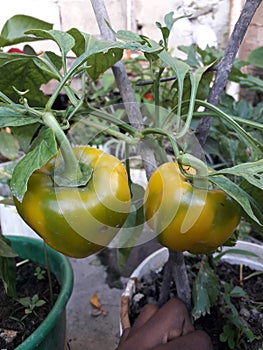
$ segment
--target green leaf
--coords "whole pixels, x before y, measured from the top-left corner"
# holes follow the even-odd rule
[[[24,298],[19,298],[19,303],[25,307],[30,307],[31,305],[31,301],[30,297],[22,297]]]
[[[193,312],[193,317],[197,318],[210,312],[210,308],[216,303],[219,293],[219,279],[215,272],[209,265],[208,260],[203,260],[200,267],[199,271],[193,286],[193,301],[194,305]]]
[[[122,56],[122,50],[111,49],[106,53],[108,54],[100,53],[95,54],[97,55],[92,55],[87,61],[87,63],[90,67],[87,69],[88,73],[93,80],[94,80],[98,79],[100,75],[117,62],[121,60]]]
[[[19,151],[19,145],[17,139],[12,134],[7,132],[4,130],[0,130],[0,152],[3,156],[7,158],[7,159],[14,160],[18,157]]]
[[[35,30],[31,30],[27,31],[27,34],[32,34],[41,39],[46,39],[51,40],[56,42],[64,58],[66,56],[68,52],[72,49],[75,44],[75,40],[74,39],[71,35],[66,32],[65,32],[58,30],[49,30],[33,29]]]
[[[257,231],[262,232],[263,232],[263,195],[262,190],[260,190],[256,187],[252,185],[248,182],[244,180],[240,185],[240,188],[246,192],[253,200],[251,203],[253,210],[255,214],[259,220],[261,225],[259,225],[253,221],[248,217],[249,218],[246,217],[247,220],[252,221],[252,224]]]
[[[75,42],[74,47],[73,45],[72,50],[75,54],[78,57],[84,53],[87,49],[88,47],[88,43],[92,40],[96,41],[97,39],[93,36],[84,32],[82,32],[76,28],[72,28],[66,32],[69,34],[74,38]]]
[[[6,292],[8,296],[15,298],[16,296],[16,267],[15,258],[3,257],[0,256],[0,278],[3,282],[4,287]]]
[[[43,106],[47,100],[43,92],[40,88],[41,85],[46,83],[54,78],[54,74],[43,70],[34,61],[42,59],[34,55],[18,54],[11,54],[0,52],[0,73],[1,77],[0,84],[0,91],[6,95],[15,102],[19,101],[20,97],[14,89],[15,88],[20,91],[28,91],[25,97],[28,99],[30,105],[35,106]]]
[[[119,48],[130,50],[143,51],[141,52],[148,53],[152,53],[156,54],[163,50],[163,47],[153,40],[148,38],[148,37],[140,35],[138,35],[130,31],[125,30],[121,30],[116,33],[116,37],[124,41],[124,43],[119,42],[116,42]]]
[[[11,191],[16,198],[20,201],[22,201],[25,191],[26,193],[28,179],[34,171],[38,169],[42,166],[53,156],[57,153],[57,146],[54,134],[52,130],[43,128],[40,132],[38,136],[35,141],[35,146],[16,166],[13,173],[12,178],[10,182],[10,187]]]
[[[29,30],[35,28],[48,30],[53,28],[53,24],[46,22],[30,16],[22,15],[15,15],[8,20],[4,25],[1,32],[0,37],[0,47],[4,47],[24,42],[32,42],[38,40],[30,36],[24,33]]]
[[[243,278],[245,282],[246,281],[249,280],[249,279],[263,274],[263,271],[256,271],[247,276]]]
[[[158,22],[156,22],[157,29],[158,27],[161,31],[165,47],[167,44],[167,40],[169,36],[170,32],[170,31],[167,27],[163,26]]]
[[[86,63],[87,71],[91,78],[95,80],[103,73],[122,58],[123,51],[119,48],[111,48],[107,53],[103,52],[98,52],[92,55],[87,59]],[[75,44],[72,50],[76,55],[78,57],[90,50],[90,48],[100,44],[100,41],[90,34],[84,33],[75,28],[71,28],[68,32],[75,40]]]
[[[244,77],[240,77],[239,82],[239,84],[245,87],[248,91],[252,91],[263,92],[263,80],[257,77],[251,76],[247,75],[249,76]]]
[[[116,38],[120,40],[126,41],[130,41],[137,42],[143,44],[145,41],[141,36],[131,31],[125,30],[118,30],[116,34]]]
[[[228,325],[224,325],[223,330],[224,333],[220,334],[220,341],[225,342],[227,342],[230,349],[235,349],[235,333],[233,328]]]
[[[176,58],[172,57],[167,51],[163,50],[158,55],[159,57],[165,64],[173,69],[176,75],[178,84],[178,108],[177,113],[179,117],[181,115],[181,111],[183,92],[184,82],[186,75],[189,71],[190,70],[190,66]]]
[[[25,111],[23,107],[19,105],[5,106],[1,106],[0,104],[0,128],[5,127],[20,126],[24,125],[33,124],[41,121],[41,120],[34,116],[30,116],[25,114]]]
[[[240,287],[239,286],[235,286],[231,291],[230,296],[233,297],[244,297],[246,296],[246,292]]]
[[[38,129],[42,128],[40,123],[33,123],[35,124],[31,124],[14,127],[11,128],[12,132],[18,141],[21,149],[24,153],[28,153],[30,149],[32,141],[32,140],[36,134],[37,136]]]
[[[86,44],[86,48],[85,52],[78,57],[74,62],[67,73],[63,78],[61,82],[61,86],[67,82],[69,78],[73,77],[79,69],[81,67],[87,62],[83,69],[89,68],[92,73],[92,67],[88,67],[88,60],[94,60],[90,57],[99,53],[103,54],[100,58],[107,60],[107,55],[111,56],[112,59],[115,56],[119,57],[119,51],[122,50],[116,42],[109,42],[99,41],[90,36],[89,40]],[[96,67],[96,74],[98,74],[98,67]]]
[[[46,302],[43,300],[38,300],[35,305],[36,307],[40,307],[44,305]]]
[[[55,79],[59,80],[60,78],[60,70],[62,66],[62,62],[61,57],[57,55],[52,52],[46,51],[48,52],[44,52],[41,56],[36,56],[33,60],[36,66],[45,73],[49,76]]]
[[[262,61],[263,53],[263,47],[259,47],[251,52],[248,56],[247,61],[251,64],[258,67],[263,68],[263,59]]]
[[[259,160],[259,161],[243,163],[230,168],[223,169],[217,172],[217,174],[229,174],[242,177],[243,178],[250,183],[255,186],[262,190],[263,190],[263,159]]]
[[[4,257],[9,258],[16,257],[17,255],[12,249],[10,244],[8,240],[2,235],[0,233],[0,257]]]
[[[173,15],[174,17],[174,12],[172,11],[165,15],[164,20],[166,26],[169,30],[170,32],[175,22],[183,18],[188,18],[192,16],[190,15],[185,15],[174,18]]]
[[[169,30],[169,31],[171,30],[173,25],[177,19],[174,19],[174,12],[172,11],[165,15],[164,20],[166,26]]]
[[[253,198],[239,186],[224,176],[222,175],[218,175],[220,176],[209,176],[209,181],[211,182],[224,191],[231,197],[238,202],[248,216],[254,221],[258,224],[261,225],[259,220],[255,215],[252,208],[251,203],[252,201],[253,203]]]

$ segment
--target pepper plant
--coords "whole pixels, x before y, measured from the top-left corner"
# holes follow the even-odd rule
[[[118,245],[121,252],[128,251],[143,234],[142,228],[147,221],[162,244],[177,252],[189,251],[195,254],[211,254],[230,240],[241,219],[263,226],[261,195],[263,187],[262,175],[263,169],[263,145],[261,139],[246,130],[247,126],[256,131],[262,131],[262,123],[244,118],[235,118],[207,101],[218,60],[213,60],[203,66],[197,60],[195,67],[171,55],[167,44],[170,31],[175,20],[172,12],[165,16],[164,25],[158,24],[164,39],[158,43],[150,38],[128,31],[121,30],[114,33],[117,41],[99,40],[90,35],[73,28],[65,32],[53,29],[51,24],[26,16],[19,15],[10,19],[3,28],[0,37],[0,74],[0,127],[9,129],[16,139],[25,155],[16,164],[9,183],[14,202],[22,218],[51,246],[67,255],[81,258],[94,253],[110,242],[119,231]],[[132,50],[140,53],[149,64],[149,68],[158,67],[151,74],[152,80],[151,103],[139,105],[139,110],[144,117],[142,125],[140,120],[127,120],[129,101],[123,100],[125,108],[101,109],[89,103],[89,93],[88,80],[96,81],[110,68],[114,68],[122,58],[124,50]],[[226,132],[233,133],[241,140],[247,155],[242,163],[216,168],[199,144],[193,129],[195,121],[206,116],[212,117]],[[79,125],[93,130],[125,145],[126,157],[125,162],[89,146],[93,141],[88,138],[85,145],[74,145],[74,128]],[[140,153],[143,149],[142,162],[149,180],[145,195],[130,179],[129,149]],[[175,77],[171,86],[172,97],[167,108],[161,107],[160,93],[163,75],[169,70]],[[28,43],[35,41],[51,40],[56,43],[59,53],[51,52],[35,53]],[[5,261],[13,256],[2,236],[0,242],[2,277],[8,289],[10,278],[3,266]],[[69,104],[62,110],[54,109],[54,103],[63,89]],[[58,82],[51,96],[46,96],[40,87],[52,79]],[[202,315],[210,306],[197,296],[195,308]],[[22,53],[7,52],[6,48],[20,43],[26,43]],[[78,92],[72,85],[72,80],[78,77],[81,82],[81,88]],[[74,63],[68,67],[67,58],[70,51],[75,55]],[[172,192],[180,197],[175,203],[168,198]],[[154,165],[147,155],[149,149],[154,153]],[[174,224],[181,229],[174,237]],[[222,218],[228,222],[222,231]],[[135,102],[131,101],[132,107],[138,107]],[[160,193],[162,185],[166,191]]]

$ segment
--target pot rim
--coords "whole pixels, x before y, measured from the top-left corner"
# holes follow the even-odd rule
[[[16,347],[16,350],[28,349],[29,344],[32,349],[40,344],[44,338],[46,338],[53,327],[56,319],[61,314],[61,310],[64,310],[69,299],[72,293],[73,287],[74,276],[72,267],[68,258],[62,254],[47,246],[47,250],[49,255],[49,259],[53,259],[57,265],[58,263],[62,271],[63,278],[59,281],[61,289],[58,297],[52,308],[47,316],[44,320],[32,334],[24,340],[21,344]],[[20,244],[26,243],[42,249],[43,242],[39,239],[26,236],[9,235],[5,235],[6,238],[10,239],[11,243],[14,241],[18,242]],[[54,274],[56,273],[51,270]]]

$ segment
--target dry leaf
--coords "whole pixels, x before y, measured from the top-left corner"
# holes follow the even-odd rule
[[[100,310],[102,307],[100,303],[100,301],[98,295],[95,293],[90,300],[90,304],[95,308]]]
[[[95,292],[94,294],[90,300],[90,303],[93,307],[94,308],[91,313],[92,316],[96,317],[101,315],[106,316],[108,313],[109,312],[105,310],[100,303],[100,301],[99,297]]]

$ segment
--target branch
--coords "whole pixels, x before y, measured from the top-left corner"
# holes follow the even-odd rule
[[[231,70],[238,51],[241,44],[243,40],[250,23],[254,15],[262,0],[247,0],[243,8],[239,18],[234,28],[225,51],[223,56],[219,64],[213,85],[208,98],[208,102],[216,106],[224,89],[227,82],[228,77]],[[201,119],[196,129],[195,134],[201,146],[204,146],[212,123],[213,118],[206,116]]]
[[[191,298],[191,290],[190,286],[188,282],[188,277],[183,254],[175,253],[177,252],[170,251],[168,261],[167,261],[164,269],[163,280],[160,292],[159,300],[158,301],[158,305],[161,306],[166,303],[169,298],[170,294],[170,282],[172,278],[176,281],[176,287],[177,295],[185,304],[190,314],[192,309]]]
[[[123,63],[120,61],[113,65],[112,70],[122,98],[128,118],[132,126],[133,126],[140,130],[144,128],[143,118],[133,90],[129,80]],[[106,22],[111,23],[103,0],[90,0],[94,11],[101,34],[102,38],[107,41],[116,41],[115,35],[111,30]],[[146,174],[148,179],[149,179],[152,173],[156,168],[156,163],[154,154],[149,146],[145,142],[141,142],[139,146],[141,155],[144,162]]]

